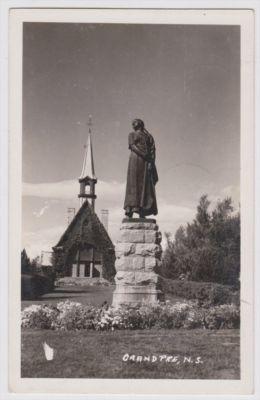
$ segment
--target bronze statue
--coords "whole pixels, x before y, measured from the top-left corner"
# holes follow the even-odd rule
[[[155,164],[155,144],[152,135],[145,129],[144,122],[139,119],[135,119],[132,124],[134,131],[130,133],[128,137],[130,153],[127,176],[126,192],[124,206],[126,216],[132,219],[133,213],[138,213],[140,218],[144,218],[149,215],[157,215],[158,212],[156,199],[155,186],[158,180],[158,176]]]

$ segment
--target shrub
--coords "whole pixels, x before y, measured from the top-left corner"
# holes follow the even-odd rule
[[[158,306],[158,314],[156,324],[157,327],[162,328],[181,328],[184,324],[184,322],[187,318],[190,311],[195,305],[196,304],[188,303],[182,303],[178,302],[174,304],[170,304],[168,301],[164,306]]]
[[[188,311],[186,318],[183,324],[183,328],[189,329],[200,328],[205,328],[205,324],[204,321],[205,317],[204,314],[204,310],[199,308],[193,308]]]
[[[93,278],[89,280],[87,278],[85,279],[81,279],[70,277],[61,277],[56,280],[55,284],[57,287],[70,286],[109,286],[113,284],[109,281],[103,278]]]
[[[156,312],[156,308],[145,306],[137,307],[130,307],[126,306],[117,309],[111,308],[107,310],[102,310],[100,314],[100,319],[96,321],[95,326],[95,330],[102,330],[129,329],[149,329],[156,324],[157,317]]]
[[[42,305],[33,305],[27,308],[22,311],[22,327],[62,330],[72,330],[91,329],[99,331],[122,329],[145,329],[158,328],[174,329],[183,328],[187,329],[198,328],[218,329],[227,328],[239,328],[239,309],[235,304],[203,308],[199,307],[197,302],[188,302],[172,304],[169,302],[153,306],[149,305],[144,305],[140,307],[132,307],[126,306],[119,308],[96,308],[92,306],[84,305],[74,302],[66,301],[57,304],[57,307]]]
[[[68,299],[67,301],[58,303],[57,306],[58,314],[55,320],[52,324],[53,329],[67,330],[71,330],[90,329],[93,327],[93,322],[97,314],[97,310],[92,306],[85,306],[80,303],[74,302],[70,302]]]
[[[211,329],[221,329],[226,328],[228,329],[239,328],[240,324],[240,313],[238,308],[234,305],[219,305],[221,306],[214,307],[208,310],[205,314],[205,324],[206,328]]]
[[[21,296],[22,300],[25,299],[35,299],[45,293],[47,293],[53,290],[54,288],[54,279],[51,279],[51,278],[44,275],[33,273],[35,274],[22,274],[21,279]]]
[[[21,277],[21,298],[22,300],[29,299],[36,299],[37,297],[36,289],[35,287],[34,280],[34,276],[32,275],[26,274],[22,274]]]
[[[163,289],[165,293],[169,293],[177,297],[182,297],[191,300],[198,300],[200,305],[209,305],[229,304],[233,303],[239,305],[240,300],[240,296],[239,291],[235,290],[230,286],[217,284],[212,282],[202,282],[190,281],[174,280],[162,278],[162,283]]]
[[[59,311],[58,309],[52,306],[42,305],[32,305],[22,310],[21,321],[21,326],[25,328],[32,328],[49,329],[53,329],[53,322],[56,321]]]

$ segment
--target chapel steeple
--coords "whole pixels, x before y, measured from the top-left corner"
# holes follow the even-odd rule
[[[84,146],[85,152],[82,170],[81,174],[79,178],[80,188],[80,192],[78,196],[82,205],[85,199],[91,199],[91,205],[94,212],[95,206],[95,201],[96,197],[95,192],[95,184],[97,183],[97,179],[95,175],[94,163],[92,143],[92,119],[90,114],[88,124],[89,128],[87,144]],[[86,194],[86,187],[89,186],[89,190]]]

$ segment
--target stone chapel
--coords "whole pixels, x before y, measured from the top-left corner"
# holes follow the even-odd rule
[[[102,278],[112,281],[115,275],[115,249],[107,231],[95,212],[95,202],[96,198],[95,187],[97,183],[97,179],[95,175],[91,130],[91,120],[89,123],[89,131],[87,144],[85,147],[85,152],[82,171],[78,180],[80,187],[79,194],[80,208],[70,223],[58,242],[53,248],[53,260],[56,271],[57,278],[70,277],[76,279],[80,279],[84,278],[88,280],[94,278]]]

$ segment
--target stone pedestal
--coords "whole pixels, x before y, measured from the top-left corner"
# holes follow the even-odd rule
[[[117,272],[115,278],[116,288],[113,294],[113,306],[117,307],[126,304],[137,305],[143,303],[155,304],[163,295],[159,288],[160,284],[159,279],[158,270],[161,264],[161,234],[158,229],[155,219],[145,219],[133,218],[123,220],[120,230],[120,238],[115,248],[116,254],[116,260],[115,267]]]

